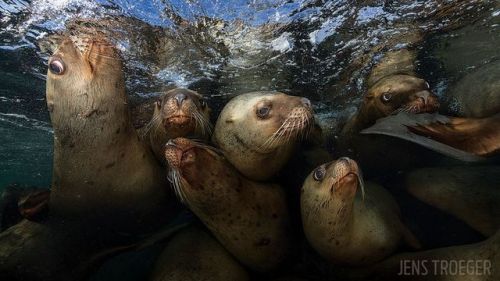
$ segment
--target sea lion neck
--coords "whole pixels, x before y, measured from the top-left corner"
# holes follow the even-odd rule
[[[49,69],[47,76],[47,100],[54,132],[54,164],[50,208],[52,213],[65,218],[83,218],[114,230],[133,233],[146,231],[156,228],[168,218],[169,196],[165,187],[166,179],[152,155],[140,141],[130,119],[125,92],[125,85],[119,57],[110,57],[111,46],[92,43],[90,49],[80,56],[76,46],[68,45],[72,42],[65,41],[55,55],[63,61]],[[57,67],[63,64],[67,68],[62,71]],[[154,215],[162,214],[160,218]]]

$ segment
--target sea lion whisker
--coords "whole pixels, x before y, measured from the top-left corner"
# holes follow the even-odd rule
[[[186,199],[182,189],[181,182],[181,177],[179,172],[177,169],[171,168],[169,171],[168,179],[169,181],[172,185],[174,189],[174,192],[181,202],[184,203],[186,202]]]

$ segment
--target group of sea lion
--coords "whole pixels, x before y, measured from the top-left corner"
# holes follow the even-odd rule
[[[107,259],[122,252],[140,249],[145,241],[166,246],[157,259],[148,280],[291,280],[295,278],[306,280],[497,280],[500,276],[499,183],[498,165],[494,167],[500,140],[498,114],[473,120],[470,116],[440,118],[436,115],[439,105],[427,82],[417,77],[409,64],[412,54],[403,50],[389,53],[374,69],[364,101],[359,110],[345,126],[333,148],[336,160],[328,153],[307,153],[315,149],[326,152],[310,99],[277,92],[254,92],[238,95],[225,105],[214,126],[210,122],[210,109],[202,95],[186,88],[167,91],[154,103],[152,116],[144,127],[137,129],[126,94],[120,53],[104,36],[95,35],[64,37],[48,62],[46,96],[54,133],[54,170],[51,191],[40,196],[24,196],[20,209],[23,219],[0,233],[0,274],[11,280],[85,280]],[[481,243],[420,251],[414,251],[425,246],[404,222],[396,198],[376,180],[381,170],[397,173],[416,166],[399,164],[402,155],[423,147],[409,147],[407,142],[386,135],[395,122],[407,129],[406,134],[423,136],[436,142],[425,147],[444,146],[452,157],[459,152],[473,160],[487,155],[491,161],[476,167],[434,167],[410,172],[406,178],[408,192],[427,203],[449,212],[489,238]],[[421,276],[399,274],[402,260],[485,260],[478,270],[486,274],[472,276],[434,273]],[[188,227],[171,224],[183,206],[197,217]],[[320,276],[304,260],[319,258],[321,266],[333,269]],[[375,125],[383,128],[372,131],[380,140],[362,132]],[[432,113],[432,120],[448,120],[423,123],[418,118]],[[401,114],[416,122],[409,124],[394,119]],[[303,184],[298,187],[290,183],[290,176]],[[301,154],[307,163],[293,163]],[[421,157],[422,166],[436,166]],[[487,104],[498,108],[499,99]],[[469,149],[477,144],[482,149]],[[35,216],[44,209],[45,215]]]

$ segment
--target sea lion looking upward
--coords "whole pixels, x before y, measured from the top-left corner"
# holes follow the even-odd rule
[[[365,192],[362,176],[356,162],[348,158],[340,158],[340,159],[320,166],[313,171],[304,182],[301,193],[301,209],[304,232],[312,247],[322,256],[333,264],[355,266],[371,264],[381,260],[394,252],[404,239],[410,246],[419,247],[418,242],[411,233],[403,224],[400,219],[399,207],[390,194],[380,186],[373,184],[368,185]],[[361,193],[357,189],[361,189]]]
[[[274,184],[267,184],[251,181],[242,176],[224,157],[211,147],[183,138],[178,138],[168,142],[165,151],[165,156],[169,166],[170,178],[179,197],[208,228],[225,248],[243,264],[257,271],[268,271],[274,269],[283,263],[289,256],[293,244],[285,193],[281,186]]]
[[[280,171],[290,158],[300,138],[307,135],[313,127],[314,121],[311,103],[308,99],[284,94],[279,92],[268,92],[262,91],[240,95],[232,99],[223,109],[217,121],[212,141],[221,149],[228,161],[232,164],[244,175],[250,179],[262,181],[270,178]]]
[[[209,139],[212,131],[212,126],[210,123],[210,109],[200,94],[192,90],[177,88],[169,91],[162,95],[155,103],[153,116],[147,126],[142,129],[143,138],[148,142],[157,159],[163,163],[165,162],[164,151],[164,146],[167,141],[178,137],[191,137],[199,139]]]
[[[134,233],[142,233],[157,228],[173,216],[172,208],[175,196],[169,192],[164,170],[158,165],[152,154],[140,140],[131,122],[127,101],[121,59],[116,48],[101,36],[93,34],[88,36],[65,38],[49,61],[49,69],[47,74],[46,97],[54,133],[54,156],[52,186],[49,207],[52,214],[70,219],[74,218],[86,222],[96,223],[111,230]]]

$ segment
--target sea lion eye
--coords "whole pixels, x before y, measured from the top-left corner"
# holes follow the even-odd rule
[[[65,69],[64,63],[59,59],[55,59],[49,62],[49,69],[52,73],[57,75],[61,75],[64,73]]]
[[[313,173],[313,176],[314,180],[319,181],[323,180],[324,177],[326,172],[324,168],[325,167],[321,167],[317,168]]]
[[[268,116],[270,111],[270,107],[266,106],[265,106],[258,108],[256,112],[257,116],[262,119],[267,117]]]
[[[381,98],[383,102],[387,102],[391,100],[392,96],[392,94],[388,92],[387,92],[383,93],[383,94]]]

